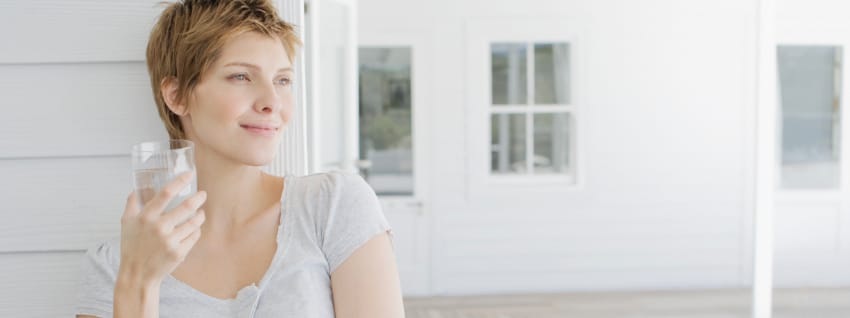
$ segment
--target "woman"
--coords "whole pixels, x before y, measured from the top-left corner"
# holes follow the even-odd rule
[[[291,117],[293,102],[291,87],[293,57],[300,43],[291,25],[281,21],[269,1],[236,0],[232,1],[187,0],[168,5],[152,31],[147,48],[147,63],[158,111],[171,138],[192,140],[195,146],[198,193],[170,211],[162,211],[172,196],[192,179],[187,174],[178,178],[139,209],[137,195],[130,193],[123,216],[120,240],[107,241],[87,251],[83,281],[76,311],[77,317],[343,317],[404,317],[402,300],[389,229],[374,192],[357,174],[327,173],[303,177],[289,176],[282,178],[262,173],[260,167],[273,160],[283,130]]]

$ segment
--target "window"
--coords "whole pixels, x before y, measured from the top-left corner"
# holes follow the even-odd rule
[[[412,53],[409,47],[375,47],[359,49],[359,129],[360,145],[361,171],[364,177],[379,195],[412,195],[414,186],[413,171],[412,109],[411,92],[411,71]]]
[[[781,186],[787,189],[834,189],[839,186],[841,125],[840,119],[842,82],[842,48],[837,46],[788,46],[778,46],[777,55],[781,112]]]
[[[570,80],[570,44],[562,42],[554,43],[490,43],[491,64],[490,103],[489,107],[490,125],[490,176],[530,176],[549,175],[573,177],[575,169],[574,139],[575,135],[575,110],[571,99]]]

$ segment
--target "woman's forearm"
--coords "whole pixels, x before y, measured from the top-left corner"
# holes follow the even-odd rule
[[[113,317],[118,318],[159,318],[159,302],[160,282],[144,280],[133,274],[119,271],[114,291]]]

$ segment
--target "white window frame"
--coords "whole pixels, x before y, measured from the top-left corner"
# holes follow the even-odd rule
[[[850,131],[847,131],[847,125],[850,118],[850,112],[846,111],[848,96],[845,92],[850,92],[850,81],[847,76],[850,72],[850,67],[847,62],[850,57],[850,41],[827,32],[820,34],[785,34],[777,36],[777,40],[773,48],[777,51],[779,46],[821,46],[840,47],[842,52],[841,74],[842,78],[840,87],[841,93],[840,119],[841,123],[840,138],[840,150],[838,163],[840,172],[838,185],[834,188],[782,188],[782,166],[781,157],[783,149],[781,139],[777,141],[775,160],[776,172],[775,184],[777,200],[781,202],[823,202],[827,200],[835,202],[843,202],[850,192]],[[776,130],[777,138],[781,137],[783,131],[781,124],[782,116],[780,111],[777,115],[777,126]],[[781,100],[777,95],[777,108],[781,107]],[[777,81],[779,76],[777,71]]]
[[[412,173],[413,183],[412,194],[394,194],[390,195],[378,194],[382,201],[396,201],[411,205],[418,205],[422,200],[420,193],[426,188],[426,184],[421,180],[427,175],[421,172],[425,167],[420,148],[424,145],[423,135],[419,130],[425,126],[420,117],[422,111],[420,105],[423,105],[422,98],[423,94],[416,89],[421,89],[421,84],[418,79],[420,69],[424,69],[421,62],[421,57],[417,51],[423,45],[412,39],[405,39],[384,34],[385,35],[372,35],[366,40],[361,39],[357,49],[370,48],[383,48],[387,49],[396,48],[405,48],[409,49],[411,53],[410,58],[411,118],[411,137],[413,141],[412,151],[413,169]],[[358,77],[360,72],[358,59],[358,69],[357,71]],[[359,99],[357,108],[359,112]],[[366,158],[358,158],[362,161]]]
[[[583,68],[580,62],[583,56],[579,28],[568,21],[562,20],[515,18],[484,18],[469,20],[466,25],[466,76],[464,89],[466,94],[465,115],[467,125],[467,169],[469,176],[467,187],[467,196],[498,195],[524,190],[539,192],[561,192],[565,190],[579,190],[583,187],[584,167],[584,132],[582,105]],[[570,96],[568,105],[531,107],[531,105],[503,106],[492,107],[492,84],[491,47],[492,43],[525,43],[530,46],[542,43],[568,43],[570,52]],[[490,128],[491,114],[506,112],[532,114],[541,113],[569,112],[570,116],[570,172],[565,174],[532,174],[503,175],[490,173],[491,147]],[[526,122],[533,134],[533,117],[527,115]],[[527,52],[527,62],[533,66],[533,52]],[[529,96],[533,96],[533,82],[529,86]],[[532,150],[528,145],[526,152]],[[530,136],[526,133],[527,143]]]
[[[847,96],[843,93],[850,91],[850,85],[847,81],[848,67],[846,63],[848,56],[846,40],[835,39],[831,41],[826,39],[817,41],[803,41],[802,39],[785,41],[781,39],[775,46],[777,53],[780,46],[789,46],[804,47],[811,46],[834,47],[840,48],[842,61],[841,62],[840,85],[833,87],[840,94],[840,101],[839,116],[841,127],[839,135],[839,159],[837,163],[840,172],[838,185],[832,188],[783,188],[783,172],[782,155],[784,151],[781,138],[784,132],[782,124],[784,118],[781,111],[782,105],[781,95],[777,95],[778,114],[777,135],[778,139],[776,161],[777,170],[776,175],[776,185],[778,197],[788,197],[812,195],[819,198],[831,194],[837,198],[846,195],[842,190],[847,188],[848,184],[845,180],[847,176],[848,160],[844,158],[848,155],[848,145],[845,141],[845,129],[847,116],[845,114]],[[777,60],[777,68],[776,73],[778,81],[780,77]]]
[[[567,183],[573,183],[576,169],[575,161],[576,153],[572,148],[569,154],[569,172],[562,173],[537,174],[534,170],[534,114],[568,114],[571,123],[576,122],[576,108],[571,99],[567,104],[543,104],[535,103],[536,98],[535,75],[535,54],[534,45],[539,44],[558,44],[567,43],[571,52],[574,44],[568,41],[547,42],[535,42],[527,41],[518,43],[525,44],[526,56],[526,100],[524,104],[499,105],[492,103],[492,71],[490,74],[488,83],[491,88],[488,106],[488,125],[485,131],[490,131],[491,116],[498,114],[525,114],[525,118],[526,172],[513,174],[498,174],[493,172],[491,167],[488,172],[488,177],[492,179],[500,179],[510,181],[527,178],[536,180],[547,179],[562,180]],[[575,143],[575,126],[571,124],[568,137],[571,148]],[[492,65],[492,53],[489,52],[488,63]],[[572,86],[572,73],[569,73],[570,78],[567,82]],[[493,143],[492,139],[488,138],[491,148]],[[568,62],[572,65],[572,54]],[[572,93],[571,86],[567,90]],[[491,42],[492,45],[499,42]]]

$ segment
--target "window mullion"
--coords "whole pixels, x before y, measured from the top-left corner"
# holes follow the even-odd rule
[[[527,52],[526,66],[527,74],[526,80],[527,90],[527,105],[528,109],[526,112],[526,154],[527,174],[532,175],[534,174],[534,138],[533,140],[534,124],[533,119],[534,113],[535,87],[534,78],[535,74],[534,69],[534,60],[535,58],[534,45],[531,41],[526,44]]]
[[[535,54],[534,49],[534,45],[531,41],[525,45],[527,45],[527,52],[526,67],[527,75],[526,79],[527,93],[527,105],[530,106],[534,104],[536,99],[535,92],[535,82],[534,78],[535,74],[534,65]]]

